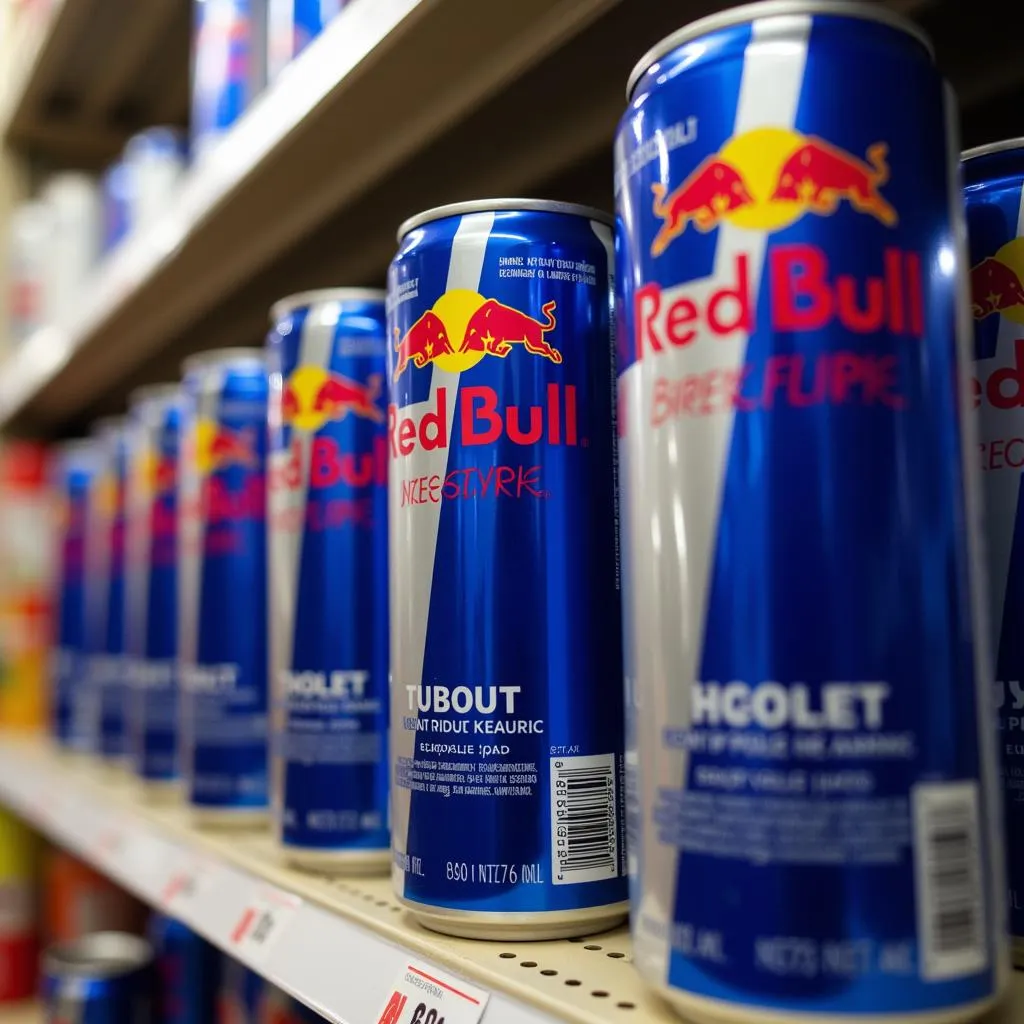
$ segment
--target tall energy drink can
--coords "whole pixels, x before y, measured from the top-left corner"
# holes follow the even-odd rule
[[[953,103],[918,32],[882,5],[807,3],[748,5],[698,22],[660,43],[635,69],[616,145],[620,431],[626,667],[635,802],[634,957],[642,974],[694,1021],[961,1021],[976,1017],[1005,986],[1004,895],[986,631],[977,567],[977,454],[965,397],[970,348]]]
[[[127,600],[125,610],[125,639],[129,696],[128,749],[136,777],[159,788],[178,779],[177,564],[177,485],[182,402],[180,385],[157,385],[137,390],[131,397],[130,456],[131,465],[128,500]]]
[[[295,57],[299,55],[326,26],[346,4],[349,0],[267,0],[268,34],[268,57],[267,62],[268,80],[272,82]]]
[[[216,1004],[215,1024],[261,1024],[261,1005],[266,991],[270,986],[260,975],[229,955],[223,953],[221,963],[221,972]]]
[[[187,799],[198,822],[247,825],[266,820],[268,798],[268,691],[267,687],[265,477],[267,421],[267,381],[265,355],[260,349],[228,349],[199,354],[185,361],[179,475],[178,640],[181,699],[181,767]]]
[[[97,477],[90,494],[87,547],[89,660],[86,678],[88,750],[114,763],[126,755],[126,689],[124,639],[126,490],[128,467],[128,448],[125,419],[109,418],[97,422],[93,432],[98,460]]]
[[[981,476],[984,488],[985,533],[996,689],[1002,759],[1002,790],[1009,873],[1009,917],[1015,963],[1024,967],[1024,633],[1024,511],[1019,504],[1024,461],[1024,139],[1015,139],[967,151],[963,156],[962,173],[969,235],[971,308],[974,327],[973,403],[979,415]]]
[[[148,942],[136,936],[119,932],[98,932],[51,948],[44,954],[42,963],[43,975],[42,989],[47,1021],[54,1022],[72,1021],[76,1024],[156,1024],[153,1008],[153,952]]]
[[[51,709],[53,738],[62,749],[84,752],[88,745],[87,716],[88,703],[85,687],[87,660],[86,601],[86,545],[88,509],[91,491],[97,480],[97,458],[93,440],[83,439],[68,442],[58,448],[51,470],[56,508],[56,569],[54,646],[51,659]]]
[[[436,209],[404,223],[388,279],[391,628],[393,877],[398,896],[425,926],[452,934],[495,939],[536,939],[583,934],[611,926],[625,916],[624,767],[610,304],[613,250],[609,218],[588,208],[529,200],[497,200]]]
[[[155,913],[149,923],[149,938],[155,951],[157,1016],[159,1024],[212,1024],[215,1018],[222,957],[220,951],[178,920]]]
[[[269,344],[271,452],[269,625],[273,706],[274,817],[278,841],[289,860],[310,866],[354,870],[385,870],[390,858],[388,823],[388,640],[386,375],[387,349],[384,292],[337,289],[296,295],[274,306]]]

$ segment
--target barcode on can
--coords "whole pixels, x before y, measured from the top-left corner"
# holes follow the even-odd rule
[[[575,884],[618,877],[619,871],[616,758],[614,754],[550,758],[552,851],[551,858],[552,881],[556,885]]]
[[[917,784],[913,792],[916,891],[921,976],[927,980],[939,980],[975,974],[988,966],[988,952],[984,919],[983,887],[981,864],[978,785],[974,782]]]

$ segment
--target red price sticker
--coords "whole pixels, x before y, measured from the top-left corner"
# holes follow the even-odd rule
[[[299,898],[286,893],[263,891],[245,907],[231,932],[230,941],[238,952],[258,960],[266,956],[272,946],[286,929],[302,902]]]
[[[423,967],[407,964],[392,988],[378,1017],[377,1024],[477,1024],[487,1004],[488,993],[431,967]]]

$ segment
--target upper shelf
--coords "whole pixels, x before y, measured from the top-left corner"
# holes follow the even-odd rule
[[[8,90],[6,118],[0,117],[5,141],[45,157],[54,164],[97,167],[115,157],[132,131],[151,124],[185,124],[187,119],[191,4],[186,0],[55,0],[45,19],[32,12],[22,15],[14,29],[22,36],[11,50],[14,66],[4,71]]]
[[[99,413],[120,411],[128,390],[143,382],[177,377],[181,358],[205,347],[260,343],[272,302],[292,292],[333,285],[379,285],[395,248],[395,230],[404,217],[442,203],[487,196],[537,195],[610,207],[612,199],[610,142],[624,105],[624,83],[636,58],[678,25],[723,5],[722,0],[628,0],[529,0],[484,4],[477,0],[355,0],[261,97],[201,165],[192,168],[177,199],[149,235],[130,238],[99,271],[75,318],[32,337],[0,372],[0,425],[42,435],[71,433]],[[7,135],[30,140],[14,128],[49,95],[74,95],[79,86],[55,88],[75,66],[82,87],[79,115],[95,125],[92,112],[130,109],[114,98],[160,76],[139,56],[154,28],[130,27],[141,8],[163,20],[171,52],[184,0],[62,0],[27,78]],[[935,40],[939,64],[961,96],[965,145],[1024,132],[1024,67],[1013,32],[994,37],[960,0],[888,0],[920,22]],[[117,33],[105,35],[93,7],[126,8]],[[70,151],[89,140],[63,135]],[[80,48],[108,56],[85,58]]]

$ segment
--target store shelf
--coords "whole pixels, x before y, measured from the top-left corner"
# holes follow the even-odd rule
[[[163,908],[319,1012],[346,1024],[375,1022],[396,980],[410,964],[435,977],[447,973],[489,994],[484,1024],[544,1024],[562,1021],[593,1024],[666,1024],[676,1020],[661,1001],[647,993],[631,965],[629,938],[625,928],[583,940],[507,944],[444,938],[419,928],[396,902],[387,879],[339,879],[282,868],[266,834],[200,832],[189,825],[184,808],[148,800],[125,774],[52,752],[42,741],[0,739],[0,801],[154,906]],[[265,946],[236,935],[249,912],[269,909],[275,914]],[[1015,976],[1013,1001],[985,1024],[1019,1024],[1024,1017],[1024,976]]]
[[[44,1013],[42,1005],[36,1001],[27,1002],[8,1005],[0,1003],[0,1023],[5,1024],[44,1024]]]
[[[8,98],[4,140],[58,164],[95,167],[114,157],[130,133],[148,124],[187,123],[191,4],[174,0],[54,0],[49,15],[26,26],[24,45],[12,50],[18,63],[7,78]]]

